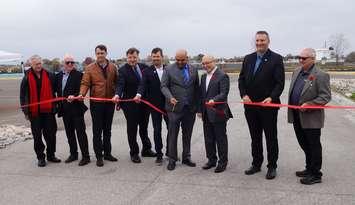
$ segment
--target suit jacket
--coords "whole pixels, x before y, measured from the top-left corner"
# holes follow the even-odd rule
[[[271,97],[273,103],[280,103],[280,96],[284,88],[285,74],[284,69],[283,60],[282,56],[268,49],[266,53],[263,56],[262,60],[256,73],[253,74],[257,56],[257,52],[245,56],[242,67],[240,75],[238,80],[240,93],[241,97],[248,95],[253,102],[258,102],[263,101],[266,97]]]
[[[160,109],[164,111],[165,109],[165,97],[161,91],[161,83],[157,72],[154,66],[155,65],[152,65],[144,70],[141,82],[138,88],[138,93],[142,95],[145,94],[145,99],[146,99],[151,103],[156,106]],[[164,64],[163,69],[167,68]]]
[[[73,69],[70,73],[65,86],[64,90],[62,92],[62,81],[64,73],[61,70],[60,72],[56,74],[56,92],[58,97],[67,97],[71,95],[77,96],[79,94],[81,81],[83,74],[77,70]],[[65,100],[58,102],[58,117],[69,114],[73,116],[82,116],[88,109],[84,102],[76,100],[70,103]]]
[[[184,109],[183,99],[187,99],[191,112],[196,113],[199,106],[199,78],[197,69],[189,64],[189,70],[190,78],[187,84],[184,83],[184,78],[182,69],[179,68],[176,63],[175,63],[168,66],[164,71],[161,83],[161,90],[164,95],[166,99],[165,107],[168,112],[180,112]],[[170,103],[170,100],[173,96],[178,102],[175,107]]]
[[[139,84],[140,86],[141,79],[138,78],[131,66],[127,63],[126,63],[119,69],[118,74],[118,79],[116,87],[116,94],[122,99],[130,99],[135,97],[137,93],[138,89]],[[126,102],[128,103],[123,102],[119,104],[123,108],[121,109],[125,109],[129,107],[134,107],[138,105],[136,103]],[[138,65],[141,71],[143,77],[145,70],[148,66],[144,64],[139,63]],[[142,97],[146,97],[145,93],[142,93]]]
[[[314,66],[309,76],[311,76],[312,76],[312,79],[309,77],[306,82],[301,93],[299,104],[308,103],[312,105],[324,105],[328,103],[331,99],[331,95],[330,80],[329,74],[328,74],[321,70]],[[304,112],[299,112],[301,124],[302,128],[322,128],[324,125],[324,109],[311,109]],[[294,84],[302,68],[298,68],[293,72],[290,86],[289,91],[289,100],[293,90]],[[293,110],[288,108],[288,122],[293,123],[294,121]]]
[[[226,121],[230,118],[233,118],[233,116],[228,105],[229,104],[223,104],[215,105],[212,109],[205,106],[205,103],[210,100],[214,100],[216,102],[228,102],[228,96],[230,85],[229,76],[221,70],[217,68],[213,74],[209,82],[208,88],[206,90],[206,80],[207,74],[203,74],[201,78],[200,92],[201,94],[201,104],[200,106],[203,119],[206,120],[206,116],[211,123],[218,122],[222,122]]]

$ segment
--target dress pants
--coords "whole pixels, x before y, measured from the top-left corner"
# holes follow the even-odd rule
[[[30,118],[31,128],[32,133],[34,141],[34,149],[37,156],[37,159],[45,159],[46,155],[44,154],[45,146],[42,140],[42,133],[46,143],[47,149],[46,147],[47,158],[54,157],[56,149],[56,137],[57,125],[55,117],[55,115],[51,113],[40,113],[38,117]]]
[[[101,102],[90,102],[90,110],[92,119],[93,135],[93,145],[95,154],[97,158],[102,158],[104,154],[106,156],[111,155],[111,130],[113,117],[115,108],[115,104],[111,103]]]
[[[263,156],[263,147],[262,136],[264,131],[266,141],[267,153],[268,164],[267,165],[268,168],[277,168],[278,153],[279,153],[277,134],[277,123],[278,109],[270,108],[255,108],[245,107],[245,114],[248,125],[252,143],[251,142],[252,155],[253,159],[252,164],[255,167],[260,168],[263,162],[264,157]]]

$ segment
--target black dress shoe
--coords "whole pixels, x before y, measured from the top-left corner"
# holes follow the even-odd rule
[[[38,162],[38,167],[45,167],[46,165],[46,163],[45,159],[39,159]]]
[[[220,173],[225,171],[227,166],[227,164],[218,164],[218,165],[215,170],[214,172],[216,173]]]
[[[86,165],[90,163],[90,158],[84,157],[86,158],[82,158],[78,165],[78,166],[82,166]]]
[[[170,171],[174,170],[176,166],[176,162],[172,160],[169,160],[169,162],[167,166],[167,169]]]
[[[266,179],[270,180],[275,178],[277,174],[276,169],[274,168],[269,168],[265,177]]]
[[[256,173],[261,171],[261,169],[257,167],[253,166],[252,166],[247,170],[245,170],[245,174],[248,175],[252,175]]]
[[[202,168],[202,169],[207,170],[212,168],[216,166],[216,164],[217,163],[213,162],[208,161]]]
[[[158,156],[155,161],[156,164],[160,166],[162,165],[163,161],[163,160],[162,156]]]
[[[310,175],[310,174],[306,169],[302,171],[296,171],[295,174],[297,177],[308,177],[306,176]]]
[[[101,167],[105,166],[104,165],[103,159],[101,158],[97,158],[96,165],[96,166]]]
[[[78,156],[72,155],[70,155],[65,161],[65,163],[68,163],[78,160]]]
[[[109,161],[114,162],[118,161],[118,159],[111,155],[108,155],[104,156],[104,159]]]
[[[196,167],[196,162],[195,164],[192,160],[191,162],[191,159],[184,159],[183,161],[182,159],[182,164],[184,164],[190,167]]]
[[[149,149],[149,150],[142,151],[141,155],[143,156],[141,157],[155,157],[158,155],[156,153]]]
[[[131,156],[131,161],[134,163],[141,163],[141,160],[139,156],[138,155],[135,155]]]
[[[308,175],[308,176],[301,179],[300,178],[300,183],[307,185],[311,185],[316,183],[320,183],[322,182],[321,177],[311,176],[313,175]]]
[[[59,163],[62,161],[60,159],[54,156],[52,157],[47,157],[47,161],[55,163]]]

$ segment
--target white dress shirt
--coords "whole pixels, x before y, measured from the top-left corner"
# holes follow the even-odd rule
[[[206,80],[206,92],[208,89],[209,83],[213,75],[217,68],[216,66],[210,73],[207,73]]]
[[[160,82],[161,81],[163,73],[164,69],[163,71],[163,66],[159,67],[159,68],[155,66],[156,71],[159,77]]]

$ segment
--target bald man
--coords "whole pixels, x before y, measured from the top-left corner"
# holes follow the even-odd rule
[[[201,98],[200,112],[199,116],[201,116],[203,121],[203,125],[205,144],[206,154],[208,161],[202,168],[206,170],[216,166],[215,173],[219,173],[225,171],[228,161],[228,144],[226,128],[227,120],[233,116],[227,103],[223,104],[215,105],[212,103],[219,102],[228,102],[228,95],[230,87],[229,76],[216,66],[215,59],[211,56],[206,55],[202,59],[202,65],[207,73],[202,75],[200,88]],[[217,146],[217,152],[215,151]],[[218,159],[218,165],[216,164]]]
[[[196,114],[198,108],[199,92],[199,79],[197,69],[188,64],[187,50],[177,50],[175,57],[176,62],[168,66],[164,71],[161,82],[161,90],[167,100],[165,105],[169,120],[168,137],[168,149],[169,163],[167,167],[168,170],[174,170],[178,159],[177,152],[177,138],[179,133],[180,125],[181,123],[182,133],[183,150],[182,155],[182,163],[193,168],[197,165],[191,161],[191,153],[190,151],[191,137]]]
[[[85,105],[83,101],[62,100],[58,104],[58,117],[62,117],[67,137],[70,150],[70,155],[65,161],[65,163],[70,163],[74,161],[78,160],[78,150],[77,141],[78,141],[80,148],[82,156],[79,166],[84,166],[90,162],[88,147],[88,141],[86,131],[86,127],[84,119],[84,114],[88,109]],[[56,90],[58,97],[67,97],[71,98],[78,95],[80,90],[80,85],[82,77],[82,73],[76,70],[74,57],[68,54],[64,56],[63,63],[63,68],[56,76],[57,85]]]
[[[322,171],[321,173],[322,159],[322,148],[320,140],[321,133],[321,129],[324,125],[324,109],[288,109],[288,122],[293,124],[295,133],[300,146],[304,152],[306,165],[304,171],[298,171],[295,173],[297,177],[301,177],[300,182],[303,184],[309,185],[317,183],[321,183]],[[295,70],[293,73],[289,90],[289,104],[302,106],[313,105],[326,105],[331,99],[330,79],[329,75],[315,66],[316,53],[314,49],[310,48],[307,48],[302,50],[298,57],[301,67]]]

